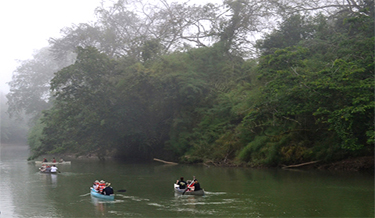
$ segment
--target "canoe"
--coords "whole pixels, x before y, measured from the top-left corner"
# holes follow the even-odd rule
[[[43,168],[39,168],[39,172],[41,173],[48,174],[56,174],[60,171],[54,172],[48,171],[44,171],[40,170]]]
[[[185,195],[189,195],[204,196],[204,191],[202,188],[201,190],[195,191],[186,191],[184,194]],[[186,190],[184,189],[180,189],[178,185],[176,184],[174,184],[174,187],[175,193],[179,194],[183,194],[183,192]]]
[[[57,174],[57,172],[48,172],[40,171],[40,173],[49,174]]]
[[[47,172],[49,171],[45,172],[47,171],[41,171],[40,169],[40,173],[49,174],[57,174],[57,172],[49,172],[51,171]]]
[[[91,187],[90,190],[91,190],[90,192],[91,196],[101,199],[106,200],[114,200],[115,195],[114,194],[108,195],[104,195],[100,193]]]
[[[49,162],[35,161],[35,164],[42,164],[51,165],[66,164],[71,164],[71,161],[56,162]]]

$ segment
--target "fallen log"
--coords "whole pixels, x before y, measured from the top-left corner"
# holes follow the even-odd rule
[[[171,162],[170,162],[162,160],[155,158],[152,160],[160,162],[167,164],[177,165],[179,163]]]
[[[297,168],[303,166],[314,164],[318,162],[321,162],[319,161],[310,161],[312,162],[307,162],[299,164],[293,165],[285,166],[281,167],[284,169],[285,168]]]

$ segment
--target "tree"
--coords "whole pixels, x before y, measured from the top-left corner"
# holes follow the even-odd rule
[[[182,157],[188,161],[199,161],[208,160],[218,163],[226,163],[236,159],[253,164],[277,165],[319,159],[341,158],[345,155],[366,154],[371,150],[370,143],[374,141],[373,116],[370,111],[374,109],[373,88],[373,17],[371,9],[342,11],[349,6],[341,4],[326,6],[295,2],[232,0],[224,1],[222,5],[210,4],[202,6],[172,3],[163,0],[153,3],[142,1],[118,1],[111,7],[97,8],[98,22],[78,25],[66,30],[63,38],[50,40],[56,56],[77,48],[77,58],[75,63],[57,72],[51,83],[54,98],[53,108],[45,111],[32,136],[37,136],[42,128],[41,137],[30,137],[35,141],[41,140],[41,144],[35,143],[35,155],[50,152],[72,152],[78,155],[96,153],[101,159],[110,151],[127,158],[134,157],[149,158],[156,155],[172,158]],[[280,25],[257,44],[261,52],[259,59],[244,60],[250,56],[253,40],[250,35],[269,28],[273,24],[265,20],[273,18],[280,20]],[[328,8],[333,17],[325,15],[324,8]]]
[[[304,41],[318,37],[316,34],[322,34],[324,28],[329,28],[329,25],[326,19],[321,15],[314,17],[303,16],[299,14],[295,14],[290,17],[286,18],[280,23],[276,29],[269,34],[265,35],[263,39],[257,41],[256,48],[259,49],[261,55],[265,55],[274,54],[275,50],[298,45],[302,41]]]
[[[24,111],[27,115],[38,116],[41,111],[50,107],[50,99],[51,95],[50,90],[50,81],[53,77],[54,73],[69,63],[69,61],[65,62],[61,60],[56,60],[51,53],[48,47],[38,50],[33,56],[33,59],[21,61],[20,64],[13,73],[12,81],[9,83],[10,91],[7,95],[9,108],[8,109],[9,114],[14,115],[21,113]]]
[[[328,0],[324,1],[314,0],[309,2],[296,0],[292,0],[290,1],[273,1],[273,5],[274,4],[279,8],[278,12],[284,17],[288,17],[293,14],[298,13],[306,13],[306,14],[310,13],[314,14],[315,13],[320,12],[329,17],[334,16],[340,15],[342,13],[350,14],[352,15],[358,13],[364,13],[373,16],[374,10],[374,2],[370,0],[352,0],[348,1]]]
[[[75,64],[69,66],[57,72],[51,83],[51,89],[56,99],[52,108],[44,113],[42,121],[45,125],[42,138],[42,146],[38,147],[35,153],[39,154],[47,152],[59,152],[68,150],[78,152],[82,152],[90,150],[96,152],[100,157],[105,155],[106,151],[105,147],[111,145],[111,133],[106,125],[111,125],[107,120],[112,104],[110,92],[111,84],[114,74],[113,65],[110,59],[104,54],[100,53],[95,48],[77,48],[78,55]]]
[[[245,129],[260,135],[265,134],[274,144],[273,149],[286,156],[299,149],[299,155],[305,159],[310,157],[309,152],[316,154],[315,158],[341,158],[343,154],[367,153],[372,151],[373,134],[374,86],[373,35],[367,34],[373,30],[373,19],[365,15],[358,13],[343,19],[338,19],[337,23],[328,27],[336,34],[327,36],[321,33],[312,34],[313,37],[299,41],[298,46],[286,47],[281,46],[273,53],[262,57],[259,66],[260,79],[263,83],[261,99],[257,104],[253,105],[243,122]],[[248,151],[254,152],[253,146],[260,148],[271,145],[266,141],[261,144],[249,144]],[[269,129],[282,128],[270,135]],[[294,132],[299,132],[298,137],[290,135]],[[327,28],[317,29],[326,32]],[[289,146],[283,144],[287,139]],[[294,137],[294,143],[289,141],[293,138],[286,137]],[[294,144],[294,149],[290,146]]]
[[[5,96],[1,91],[0,93],[0,142],[3,143],[25,143],[26,141],[27,134],[28,128],[25,117],[25,114],[19,114],[19,117],[16,118],[14,117],[11,118],[7,113],[6,97]]]
[[[220,42],[225,48],[236,56],[240,54],[250,54],[255,34],[270,27],[265,20],[273,16],[276,9],[269,1],[230,0],[225,1],[220,5],[210,3],[205,5],[180,4],[175,2],[169,3],[164,0],[154,2],[140,1],[127,1],[119,0],[112,6],[108,7],[102,6],[95,10],[99,21],[89,24],[81,24],[68,28],[63,29],[64,36],[60,38],[51,38],[50,43],[55,53],[62,54],[67,51],[72,51],[78,46],[92,46],[112,57],[126,57],[134,63],[149,55],[151,45],[156,49],[153,54],[164,55],[185,48],[185,46],[204,47]]]

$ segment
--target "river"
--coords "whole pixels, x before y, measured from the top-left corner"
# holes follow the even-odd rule
[[[9,146],[1,145],[0,150],[0,184],[2,188],[0,203],[0,218],[35,217],[189,217],[374,217],[374,177],[372,173],[313,171],[271,169],[230,168],[208,167],[199,165],[166,165],[158,162],[144,163],[128,163],[112,161],[101,162],[94,160],[72,160],[72,164],[58,166],[61,173],[56,175],[40,174],[35,163],[26,161],[29,154],[27,146]],[[205,196],[186,196],[176,195],[173,191],[173,184],[181,175],[190,180],[194,174],[200,182],[201,186],[206,192]],[[95,179],[110,181],[116,193],[115,201],[103,201],[90,196],[89,189]],[[126,192],[117,192],[125,188]]]

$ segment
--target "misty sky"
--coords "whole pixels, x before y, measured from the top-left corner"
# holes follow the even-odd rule
[[[94,9],[100,5],[101,0],[0,0],[0,26],[1,30],[0,41],[1,50],[0,79],[0,91],[6,94],[9,90],[9,86],[5,83],[10,82],[12,73],[16,69],[17,65],[16,60],[22,60],[31,59],[34,50],[37,50],[48,45],[48,39],[51,37],[58,37],[62,28],[73,24],[84,23],[94,20]]]
[[[18,65],[16,60],[24,60],[31,59],[34,52],[48,45],[48,39],[51,37],[59,37],[61,28],[69,27],[73,24],[86,23],[95,20],[94,9],[99,6],[102,0],[0,0],[0,27],[2,31],[0,35],[1,56],[0,73],[0,92],[9,93],[9,87],[6,83],[11,81],[12,74]],[[220,3],[222,0],[191,0],[192,3],[201,4],[211,2]],[[117,0],[105,0],[106,5],[108,4],[112,5]],[[168,2],[186,2],[186,0],[168,0]]]

